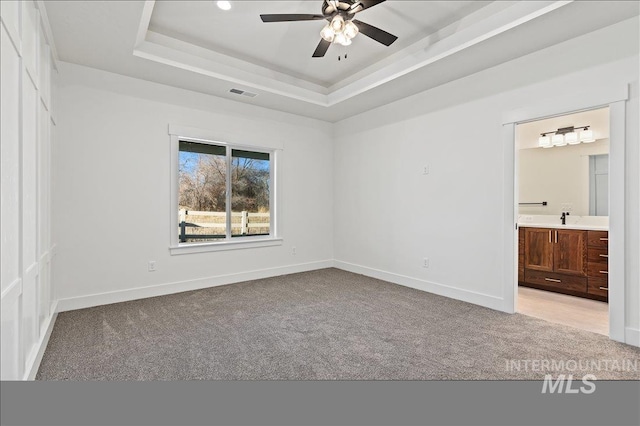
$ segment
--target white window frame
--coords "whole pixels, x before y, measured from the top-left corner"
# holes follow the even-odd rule
[[[169,248],[171,255],[254,248],[282,245],[283,240],[279,235],[278,217],[279,193],[278,163],[282,148],[271,144],[263,146],[251,145],[222,141],[211,132],[199,129],[170,125],[169,129],[171,154],[170,155],[171,163],[170,167],[171,181],[170,243]],[[226,147],[227,170],[231,171],[232,150],[234,149],[266,153],[270,154],[270,235],[242,236],[231,237],[231,215],[227,214],[226,221],[226,238],[214,241],[198,243],[180,243],[178,235],[179,217],[179,141],[187,141]],[[227,191],[226,200],[226,206],[231,206],[231,191]],[[227,173],[227,188],[230,188],[231,173]]]

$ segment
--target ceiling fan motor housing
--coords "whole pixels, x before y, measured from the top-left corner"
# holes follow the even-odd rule
[[[353,6],[356,5],[360,2],[356,0],[339,1],[324,0],[322,7],[322,14],[328,18],[338,14],[345,16],[354,14],[361,8]]]

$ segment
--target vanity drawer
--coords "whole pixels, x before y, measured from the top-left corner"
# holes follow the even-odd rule
[[[587,288],[588,293],[599,296],[608,297],[608,280],[600,278],[589,278],[588,283],[588,290]]]
[[[588,249],[588,263],[608,263],[608,248],[590,247]]]
[[[608,246],[608,231],[588,231],[588,246],[592,247],[596,247],[607,248]]]
[[[595,278],[608,278],[608,263],[588,263],[588,276]]]
[[[525,281],[534,284],[581,292],[587,292],[587,278],[579,276],[561,274],[525,269]]]

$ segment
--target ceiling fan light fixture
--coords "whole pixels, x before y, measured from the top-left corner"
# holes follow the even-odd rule
[[[385,0],[322,0],[321,14],[295,13],[281,14],[260,14],[260,19],[265,23],[304,21],[325,21],[320,33],[321,39],[312,55],[313,58],[320,58],[324,57],[330,46],[336,44],[347,46],[351,44],[353,39],[361,32],[369,38],[387,47],[396,41],[398,37],[372,25],[359,21],[355,21],[355,14],[385,2]],[[229,7],[231,2],[219,2],[223,3],[229,3]]]
[[[345,26],[345,22],[342,16],[338,15],[336,15],[332,20],[330,25],[332,29],[333,29],[335,33],[340,33],[343,31]]]
[[[335,34],[334,43],[335,43],[343,45],[346,45],[348,39],[347,38],[342,32]]]
[[[357,26],[351,21],[347,21],[344,28],[343,32],[348,39],[352,39],[353,38],[358,34],[359,30]]]
[[[333,41],[335,37],[335,33],[334,31],[328,23],[321,31],[320,34],[323,39],[328,42],[332,42]]]

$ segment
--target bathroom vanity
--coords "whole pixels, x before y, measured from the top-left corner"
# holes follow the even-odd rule
[[[565,225],[551,223],[519,221],[519,248],[518,277],[519,285],[604,301],[608,301],[608,224],[591,224],[587,221],[581,225],[577,223]]]

